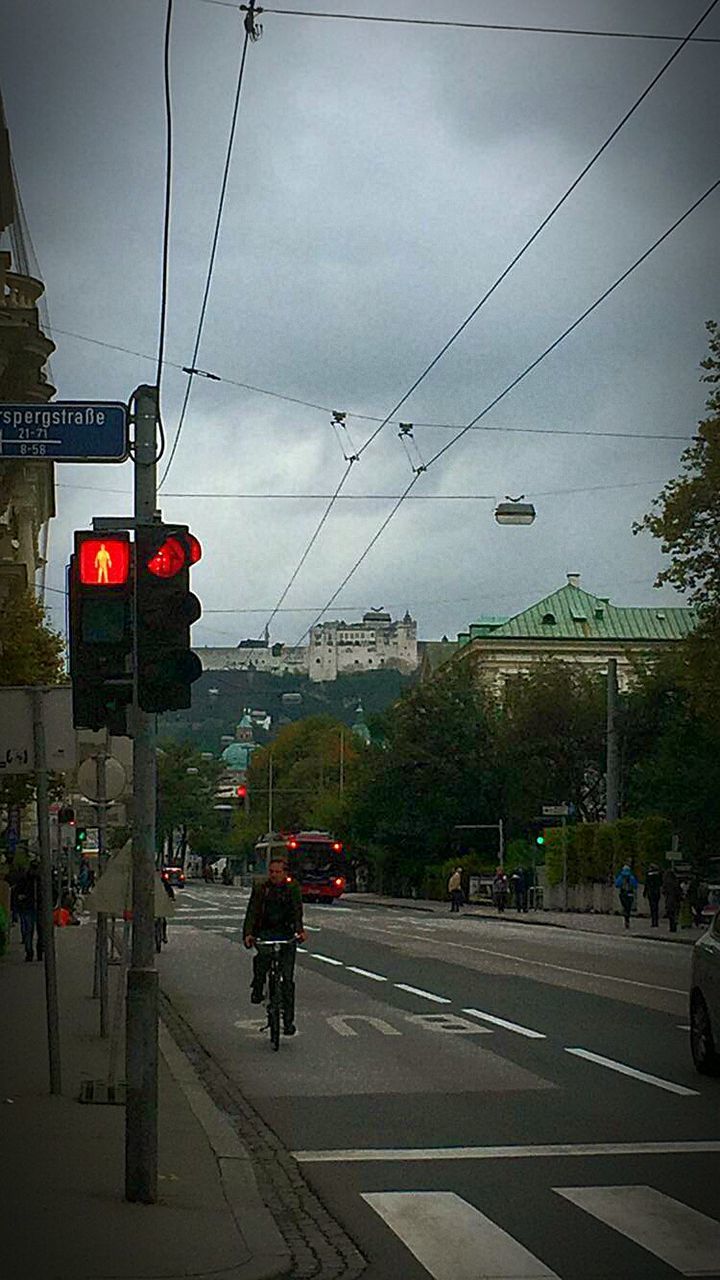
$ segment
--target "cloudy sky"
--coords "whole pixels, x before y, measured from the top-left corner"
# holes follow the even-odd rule
[[[675,46],[664,41],[552,35],[296,17],[264,12],[264,37],[249,48],[224,218],[198,365],[224,380],[195,380],[182,436],[160,500],[166,518],[187,521],[205,548],[194,582],[205,609],[195,643],[228,645],[261,632],[327,503],[320,497],[250,499],[239,494],[332,494],[347,466],[330,422],[331,409],[382,419],[419,376],[661,67]],[[414,613],[424,639],[454,634],[480,615],[515,612],[580,572],[584,586],[625,605],[677,599],[651,586],[661,561],[657,544],[630,531],[667,479],[677,473],[683,441],[637,436],[691,436],[706,399],[697,370],[706,348],[705,320],[720,315],[717,191],[552,354],[485,418],[426,472],[328,615],[354,618],[369,605]],[[54,340],[53,381],[61,398],[126,400],[139,383],[153,380],[157,347],[165,145],[162,66],[166,0],[4,0],[0,77],[25,209],[47,293]],[[488,404],[719,177],[720,42],[688,45],[556,217],[399,413],[414,429],[420,459],[426,461]],[[190,362],[207,266],[243,37],[240,12],[205,0],[175,0],[171,52],[175,144],[167,360]],[[272,638],[294,643],[333,593],[390,510],[399,495],[413,474],[392,423],[362,455],[272,627]],[[316,0],[332,11],[686,35],[709,0],[445,0]],[[58,465],[58,516],[52,526],[48,586],[62,589],[73,529],[130,509],[131,466]],[[494,501],[523,493],[534,501],[538,517],[531,528],[502,528],[493,520]],[[174,437],[187,375],[165,368],[161,408],[170,439]],[[347,452],[360,446],[377,424],[349,415]],[[720,4],[697,34],[720,39]],[[64,619],[62,595],[49,594],[55,621]]]

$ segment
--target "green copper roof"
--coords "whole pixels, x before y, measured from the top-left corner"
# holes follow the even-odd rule
[[[533,639],[587,639],[630,642],[679,640],[690,634],[697,622],[693,610],[682,607],[619,607],[572,584],[568,584],[506,621],[483,619],[470,625],[469,640],[487,637]]]

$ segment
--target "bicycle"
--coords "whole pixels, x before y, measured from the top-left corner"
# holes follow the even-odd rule
[[[280,958],[283,947],[292,945],[296,940],[292,938],[262,939],[255,939],[255,945],[258,949],[267,948],[270,953],[270,965],[268,976],[267,1029],[269,1029],[271,1046],[275,1052],[280,1047],[281,995],[282,981],[280,969]]]

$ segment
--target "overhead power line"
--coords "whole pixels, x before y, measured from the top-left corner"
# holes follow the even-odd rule
[[[498,403],[541,363],[553,351],[657,249],[678,227],[720,187],[720,178],[715,180],[699,198],[624,272],[569,326],[497,396],[449,442],[428,461],[426,471],[432,466],[470,430],[474,423]],[[335,601],[382,535],[389,524],[420,478],[421,473],[415,473],[408,485],[339,586],[307,629],[302,634],[296,643],[299,644]]]
[[[334,495],[323,493],[284,493],[262,492],[231,493],[219,491],[195,492],[179,491],[165,493],[165,499],[186,499],[270,500],[313,501],[326,500]],[[538,497],[553,494],[605,491],[666,484],[666,477],[658,479],[645,479],[634,481],[541,491],[528,490],[528,497]],[[497,494],[466,493],[462,494],[412,494],[408,501],[497,501]],[[344,494],[338,500],[346,502],[369,501],[392,501],[401,495],[391,493],[372,493],[368,494]],[[58,482],[56,487],[130,496],[130,490],[96,486]]]
[[[719,0],[712,0],[679,45],[673,51],[626,113],[569,186],[466,317],[383,420],[375,428],[349,464],[314,533],[289,581],[294,582],[321,530],[326,523],[355,462],[360,458],[428,376],[513,270],[621,131],[717,4]],[[414,480],[421,473],[415,470]],[[287,594],[287,587],[282,598]]]
[[[593,430],[582,428],[523,427],[484,423],[475,429],[486,432],[608,438],[621,439],[673,440],[689,442],[694,437],[683,434]],[[206,371],[196,370],[197,374],[215,381],[319,411],[325,414],[332,414],[333,410],[328,406],[305,400],[214,373],[210,374]],[[97,339],[52,325],[46,327],[50,332],[147,360],[154,361],[155,357],[125,346]],[[415,427],[457,431],[463,425],[459,423],[431,422],[415,422]],[[379,423],[384,420],[378,415],[364,414],[348,410],[346,416],[361,420]],[[164,359],[163,364],[167,367],[185,370],[179,362]],[[176,496],[166,492],[165,496]]]
[[[175,457],[181,437],[192,389],[206,315],[224,209],[228,181],[243,83],[247,51],[250,41],[258,38],[259,32],[254,23],[254,0],[250,0],[244,23],[244,36],[222,178],[209,260],[190,367],[186,371],[188,377],[175,436],[168,461],[160,481],[160,488],[164,484]]]
[[[355,22],[393,24],[433,28],[470,29],[504,32],[516,32],[549,35],[665,41],[680,41],[682,36],[657,33],[540,26],[534,25],[423,18],[355,13],[341,13],[319,10],[288,9],[264,6],[259,12],[285,16],[347,20]],[[201,0],[202,3],[234,9],[241,7],[229,0]],[[720,43],[720,37],[695,37],[698,43]]]

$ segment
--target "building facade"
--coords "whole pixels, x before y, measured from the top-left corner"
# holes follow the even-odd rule
[[[341,674],[390,668],[409,674],[418,668],[417,624],[407,612],[401,621],[393,621],[389,613],[381,609],[365,611],[361,622],[332,621],[313,626],[308,646],[270,645],[267,640],[244,641],[234,648],[197,648],[204,670],[257,671],[280,675],[284,674],[303,675],[315,682],[335,681]]]
[[[511,676],[528,673],[540,661],[559,659],[576,662],[594,671],[606,671],[608,658],[617,658],[619,686],[625,689],[631,681],[635,664],[686,638],[695,627],[694,611],[685,607],[621,607],[580,588],[580,574],[570,573],[563,587],[514,616],[481,618],[458,636],[458,648],[452,661],[470,663],[483,681],[500,690]]]
[[[39,306],[44,290],[44,284],[30,273],[27,237],[21,224],[20,210],[10,156],[10,144],[0,98],[0,403],[47,403],[55,393],[44,367],[55,346],[42,330]],[[55,514],[53,462],[40,460],[6,459],[0,458],[0,607],[12,590],[34,585],[36,571],[44,564],[43,537],[50,519]]]

